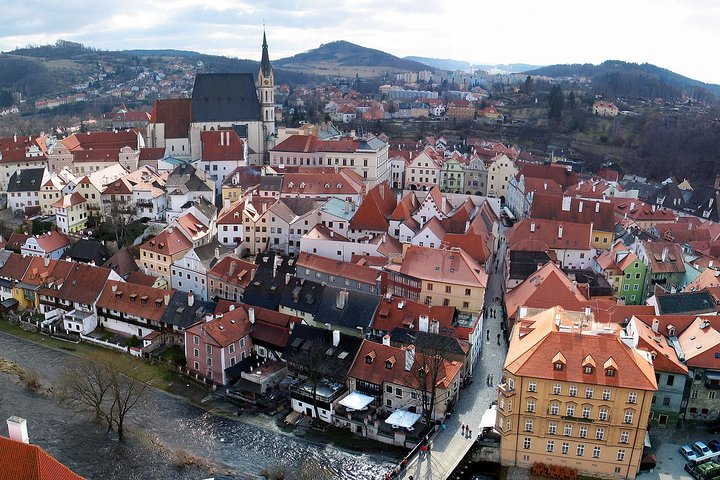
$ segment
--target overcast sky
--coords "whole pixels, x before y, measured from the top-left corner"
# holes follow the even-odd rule
[[[80,0],[66,0],[60,4],[36,0],[25,0],[3,6],[0,33],[0,50],[5,51],[30,44],[52,43],[59,38],[79,42],[102,49],[165,48],[183,49],[259,60],[263,20],[266,25],[271,59],[286,57],[335,40],[345,40],[400,56],[412,55],[473,61],[479,63],[526,63],[540,65],[559,63],[599,63],[608,59],[651,63],[702,81],[720,84],[720,67],[715,50],[720,43],[720,0],[512,0],[233,0],[213,1],[191,0],[128,0],[111,2]]]

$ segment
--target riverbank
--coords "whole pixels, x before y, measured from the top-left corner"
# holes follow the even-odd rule
[[[265,468],[299,466],[310,459],[327,468],[334,478],[374,478],[378,471],[383,471],[396,460],[394,453],[385,449],[371,454],[345,450],[342,446],[352,448],[352,440],[344,441],[340,449],[331,439],[314,438],[296,438],[293,433],[279,429],[271,417],[237,416],[212,404],[202,404],[208,390],[196,387],[184,377],[158,365],[150,365],[135,359],[142,368],[151,368],[156,378],[147,400],[138,411],[131,414],[133,421],[131,430],[141,436],[147,435],[169,452],[178,452],[178,455],[166,455],[161,469],[174,472],[167,476],[145,475],[134,472],[130,476],[106,475],[107,471],[96,465],[97,458],[85,459],[88,463],[80,473],[90,478],[186,478],[176,472],[176,457],[197,458],[205,458],[220,471],[233,471],[240,475],[231,478],[259,478],[260,471]],[[4,321],[0,321],[0,340],[2,356],[18,364],[24,369],[38,372],[44,382],[54,384],[62,373],[63,366],[69,355],[90,358],[93,353],[107,350],[91,345],[70,343],[36,333],[25,331]],[[62,417],[72,417],[74,429],[88,429],[89,419],[74,416],[56,404],[54,408],[32,409],[29,413],[7,410],[8,416],[14,414],[28,416],[30,421],[44,426],[48,419],[41,413],[46,409]],[[69,451],[61,448],[61,456],[49,449],[59,460],[72,465],[75,457],[84,453],[76,449]],[[48,403],[48,399],[40,401],[21,388],[29,397],[24,401],[29,404]],[[102,442],[117,444],[110,436],[102,435]],[[185,396],[188,387],[195,393],[189,397]],[[45,438],[52,444],[52,434]],[[74,438],[71,432],[63,438]],[[139,447],[131,440],[134,450]],[[95,477],[97,467],[102,471]],[[92,474],[85,472],[89,467]]]

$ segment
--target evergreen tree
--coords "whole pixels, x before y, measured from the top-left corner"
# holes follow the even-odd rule
[[[533,83],[534,83],[530,75],[528,75],[525,81],[524,86],[524,93],[528,95],[532,93],[533,87]]]
[[[548,98],[548,104],[549,108],[548,117],[552,122],[556,123],[560,123],[562,117],[562,113],[564,105],[564,98],[561,89],[559,85],[553,85],[550,90]]]
[[[574,110],[575,106],[575,96],[573,91],[571,90],[568,96],[568,108],[570,111]]]

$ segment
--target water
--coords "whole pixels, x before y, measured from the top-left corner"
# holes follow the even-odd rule
[[[337,479],[365,479],[378,478],[393,465],[395,459],[389,456],[362,454],[344,451],[331,445],[314,443],[288,435],[226,418],[213,416],[179,398],[154,390],[150,391],[142,405],[132,412],[129,427],[130,435],[126,442],[118,442],[114,433],[107,434],[104,428],[83,415],[74,415],[50,396],[33,393],[8,375],[0,374],[0,420],[16,415],[27,419],[30,441],[40,446],[79,474],[91,479],[204,479],[211,473],[203,468],[178,469],[175,464],[174,450],[182,449],[216,467],[218,473],[229,473],[229,478],[257,478],[262,469],[282,465],[289,468],[311,461],[328,469]],[[68,353],[50,349],[0,333],[0,357],[16,362],[23,368],[37,371],[45,384],[52,384],[60,375]]]

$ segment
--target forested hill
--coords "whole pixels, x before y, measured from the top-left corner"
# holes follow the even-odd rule
[[[669,70],[647,63],[639,64],[613,60],[608,60],[598,65],[586,64],[552,65],[524,72],[531,75],[538,75],[556,78],[589,78],[592,82],[592,89],[594,93],[610,97],[619,97],[674,100],[684,95],[699,100],[714,100],[720,97],[720,85],[704,83],[678,74]]]

